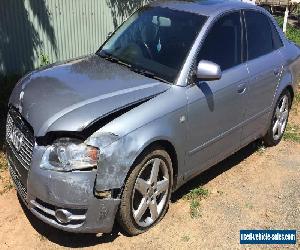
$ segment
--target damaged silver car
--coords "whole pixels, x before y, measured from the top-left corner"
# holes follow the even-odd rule
[[[7,151],[10,172],[20,197],[34,215],[43,221],[57,228],[72,232],[107,233],[111,231],[116,219],[128,234],[135,235],[144,232],[159,222],[167,211],[171,193],[192,178],[258,138],[264,138],[265,144],[270,146],[278,144],[283,135],[299,77],[299,48],[285,37],[272,16],[261,8],[243,3],[227,1],[163,1],[153,3],[137,11],[112,34],[96,54],[62,63],[54,64],[32,72],[19,81],[10,98],[6,129]]]

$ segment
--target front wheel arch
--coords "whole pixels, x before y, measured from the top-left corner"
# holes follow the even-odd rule
[[[156,140],[151,142],[141,149],[137,156],[133,162],[127,174],[123,185],[121,189],[121,191],[119,195],[121,196],[124,188],[124,186],[128,178],[133,170],[133,166],[135,166],[137,162],[138,162],[148,153],[155,149],[160,149],[164,150],[168,153],[170,157],[172,162],[173,176],[173,189],[175,188],[177,184],[178,168],[178,162],[177,153],[173,144],[169,141],[164,139],[159,139],[161,140]]]

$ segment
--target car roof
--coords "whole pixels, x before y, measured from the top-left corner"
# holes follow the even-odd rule
[[[194,13],[201,15],[208,16],[214,16],[219,14],[225,12],[232,10],[247,9],[257,9],[262,10],[262,8],[252,4],[242,2],[238,0],[180,0],[159,0],[149,4],[150,6],[168,8],[176,10]]]

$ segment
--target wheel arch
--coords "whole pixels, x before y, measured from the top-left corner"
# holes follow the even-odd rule
[[[132,166],[129,170],[126,176],[125,183],[133,169],[133,166],[139,162],[144,155],[155,149],[156,149],[160,148],[164,150],[168,153],[170,157],[172,162],[173,176],[173,189],[175,188],[177,184],[178,170],[178,156],[174,145],[170,141],[170,140],[163,138],[157,138],[150,142],[149,142],[142,147],[140,151],[135,158],[132,164]]]
[[[278,99],[283,92],[283,91],[287,90],[290,92],[292,100],[293,102],[295,87],[293,84],[293,77],[290,71],[287,71],[286,73],[285,71],[279,83],[278,84],[275,95],[274,97],[275,97],[273,101],[273,105],[276,105],[276,103]]]
[[[285,90],[284,88],[282,92],[286,90],[290,93],[291,97],[291,104],[289,105],[292,105],[294,98],[294,93],[295,95],[294,90],[292,86],[293,85],[289,85],[287,86],[286,86]]]

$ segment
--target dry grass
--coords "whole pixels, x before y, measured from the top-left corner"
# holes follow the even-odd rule
[[[283,138],[286,140],[294,142],[300,143],[300,126],[298,125],[293,124],[289,124],[287,127]]]
[[[0,195],[7,192],[8,191],[13,188],[13,185],[8,173],[8,165],[6,160],[5,153],[2,151],[0,151]]]
[[[0,151],[0,173],[6,170],[7,170],[7,163],[5,153],[2,151]]]

